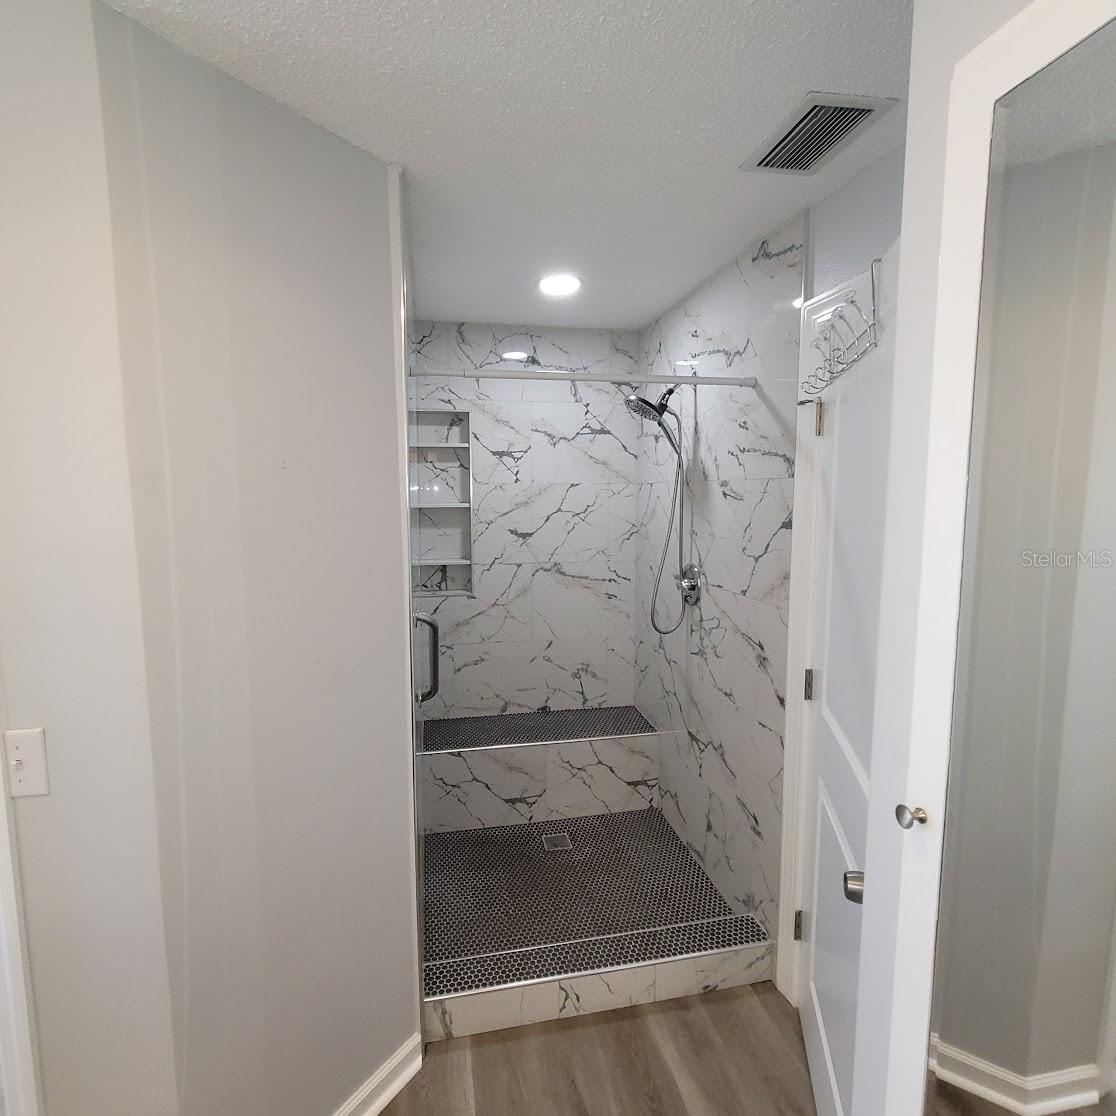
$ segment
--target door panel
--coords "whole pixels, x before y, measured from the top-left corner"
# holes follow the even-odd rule
[[[867,830],[880,572],[883,543],[883,508],[890,410],[891,322],[880,329],[880,345],[823,392],[824,417],[820,436],[814,424],[807,425],[813,512],[811,570],[814,590],[806,620],[808,656],[814,675],[814,699],[806,703],[803,720],[808,854],[803,859],[805,905],[805,987],[799,1001],[817,1107],[821,1116],[851,1116],[862,908],[844,896],[844,873],[863,870]],[[802,377],[810,376],[817,359],[812,340],[830,313],[852,295],[860,306],[871,306],[871,278],[867,275],[811,301],[804,309]],[[880,285],[893,284],[894,249],[879,270]]]
[[[822,783],[819,788],[817,876],[815,880],[814,903],[816,929],[811,974],[812,992],[827,1043],[827,1060],[838,1089],[841,1112],[849,1113],[851,1100],[857,959],[860,936],[860,907],[848,901],[843,894],[843,873],[858,868],[862,858],[854,854],[837,818],[835,809]]]

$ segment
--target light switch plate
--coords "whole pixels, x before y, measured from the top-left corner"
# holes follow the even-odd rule
[[[50,794],[47,765],[44,728],[7,730],[4,734],[4,746],[9,790],[11,797],[39,796]]]

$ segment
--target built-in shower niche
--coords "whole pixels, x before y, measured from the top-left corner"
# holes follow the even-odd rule
[[[469,417],[467,411],[426,411],[413,412],[409,436],[410,467],[409,471],[412,569],[412,586],[415,594],[441,596],[471,594],[473,588],[472,567],[472,479]]]

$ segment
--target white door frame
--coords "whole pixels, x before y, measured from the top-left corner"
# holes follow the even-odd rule
[[[894,941],[894,955],[888,971],[881,973],[879,956],[862,965],[858,1002],[858,1041],[870,1020],[869,1042],[858,1044],[853,1097],[857,1116],[921,1112],[925,1086],[947,771],[952,718],[970,438],[993,112],[998,99],[1116,17],[1116,0],[1036,0],[959,62],[954,72],[949,107],[939,272],[928,429],[927,476],[922,520],[913,685],[909,707],[910,740],[874,741],[874,756],[887,747],[906,758],[905,802],[927,809],[931,822],[904,834],[890,816],[891,802],[870,811],[866,865],[865,941]],[[875,855],[884,862],[899,847],[899,884],[895,895],[872,895],[871,874]],[[899,304],[899,316],[924,312],[919,306]],[[873,783],[874,793],[888,793],[887,785]]]
[[[0,747],[0,853],[0,1070],[7,1116],[41,1116],[44,1112],[24,919],[13,802],[10,798],[6,754]],[[3,706],[0,702],[0,733],[6,728]]]
[[[817,441],[812,432],[816,414],[814,406],[799,406],[797,412],[789,613],[779,908],[775,986],[792,1005],[799,1006],[804,988],[803,948],[794,939],[795,911],[802,906],[805,888],[803,851],[808,848],[811,837],[806,818],[807,776],[810,770],[807,714],[802,683],[810,654],[815,582],[813,575],[816,545]]]

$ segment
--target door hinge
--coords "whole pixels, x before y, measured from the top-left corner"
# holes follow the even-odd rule
[[[793,938],[794,941],[803,941],[804,910],[797,910],[794,915]]]
[[[815,430],[816,436],[823,436],[825,429],[825,403],[822,399],[815,402]]]
[[[814,671],[811,667],[804,671],[804,700],[811,701],[814,697]]]

